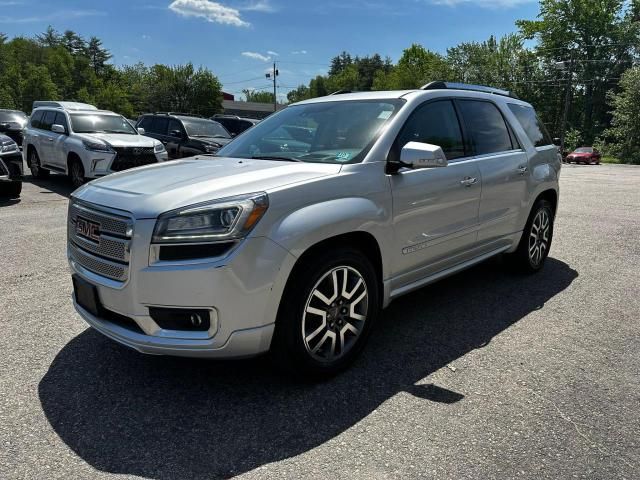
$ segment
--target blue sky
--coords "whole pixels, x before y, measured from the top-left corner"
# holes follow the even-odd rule
[[[43,31],[50,25],[60,31],[71,29],[86,37],[99,36],[114,56],[113,62],[120,65],[134,62],[176,64],[190,62],[208,67],[220,78],[225,91],[238,95],[243,88],[267,88],[264,72],[276,61],[280,70],[279,95],[319,74],[326,72],[330,59],[343,50],[360,55],[379,53],[397,60],[404,49],[414,43],[419,43],[432,50],[444,53],[446,48],[463,41],[484,40],[492,34],[498,36],[515,31],[514,20],[524,18],[532,19],[538,14],[538,3],[529,0],[192,0],[0,0],[0,31],[12,37],[18,35],[30,36]]]

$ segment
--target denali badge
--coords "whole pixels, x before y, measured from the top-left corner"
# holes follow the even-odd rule
[[[101,225],[99,223],[90,221],[79,216],[78,216],[76,220],[76,234],[80,236],[94,241],[100,243],[100,229]]]

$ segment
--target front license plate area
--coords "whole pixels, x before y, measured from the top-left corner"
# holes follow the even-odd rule
[[[72,280],[74,288],[74,292],[76,301],[81,307],[90,313],[95,316],[99,316],[100,304],[96,287],[77,275],[73,275]]]

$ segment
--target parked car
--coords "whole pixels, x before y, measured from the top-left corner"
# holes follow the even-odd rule
[[[223,146],[230,142],[232,138],[228,131],[219,123],[211,120],[189,114],[166,112],[158,112],[158,113],[142,115],[136,126],[144,129],[145,134],[162,142],[165,146],[170,159],[189,157],[200,154],[214,154]]]
[[[70,199],[68,256],[73,275],[75,308],[90,325],[111,339],[145,353],[205,357],[246,357],[272,350],[276,359],[289,368],[314,375],[333,374],[351,363],[364,346],[382,308],[400,296],[498,254],[508,254],[509,262],[530,273],[542,269],[552,242],[562,160],[532,106],[501,90],[435,81],[419,90],[342,94],[302,101],[274,114],[221,149],[217,156],[181,160],[97,180],[73,193]],[[272,132],[303,124],[314,125],[313,136],[305,151],[289,150],[287,139],[274,143]]]
[[[565,157],[565,160],[568,164],[573,162],[577,163],[594,164],[599,165],[601,160],[601,153],[596,149],[592,147],[581,147],[576,149]]]
[[[94,105],[72,102],[36,101],[29,123],[25,129],[23,155],[34,177],[41,178],[48,176],[51,171],[68,174],[74,186],[79,187],[88,179],[96,178],[131,168],[160,162],[167,159],[167,152],[161,142],[142,135],[122,116],[110,111],[98,110]]]
[[[23,139],[23,130],[28,121],[28,117],[24,112],[17,110],[0,109],[0,133],[10,137],[14,141],[21,147]]]
[[[20,196],[22,188],[23,162],[21,154],[17,143],[11,138],[5,135],[0,134],[0,196],[12,198],[16,198]]]
[[[260,120],[230,115],[217,114],[210,118],[220,123],[229,131],[232,136],[236,136],[250,128],[260,122]]]

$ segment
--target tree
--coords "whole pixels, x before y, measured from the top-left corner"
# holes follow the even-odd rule
[[[86,48],[86,52],[90,60],[90,64],[93,68],[97,76],[105,69],[105,65],[108,60],[112,58],[112,56],[110,52],[102,46],[102,41],[93,35],[90,39]]]
[[[252,90],[248,89],[243,89],[242,92],[245,97],[247,102],[266,103],[274,104],[274,97],[273,92],[265,91]]]
[[[58,46],[62,44],[62,39],[59,33],[50,25],[49,25],[44,33],[35,36],[38,43],[42,46],[47,47],[54,47]]]
[[[624,73],[620,82],[621,91],[617,93],[612,93],[607,97],[612,108],[612,118],[611,127],[605,131],[604,136],[607,141],[607,149],[626,163],[640,164],[640,67],[635,67]]]

